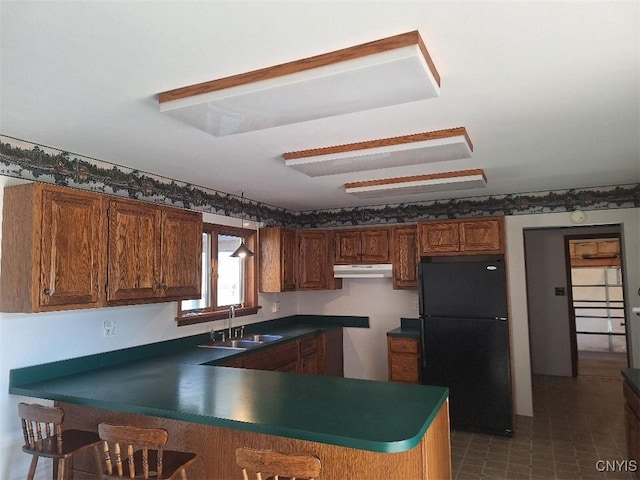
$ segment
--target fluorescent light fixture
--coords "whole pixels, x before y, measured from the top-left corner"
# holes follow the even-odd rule
[[[336,51],[283,64],[163,92],[158,97],[161,112],[165,112],[214,136],[221,136],[251,131],[432,98],[439,96],[440,78],[418,32],[414,31]]]
[[[449,129],[367,141],[363,142],[285,153],[283,157],[286,165],[310,176],[314,177],[420,164],[470,158],[473,150],[473,146],[464,127]]]
[[[422,175],[349,183],[345,184],[345,192],[363,198],[373,198],[387,196],[416,194],[445,191],[481,188],[486,186],[486,178],[482,169],[472,169],[459,171]]]

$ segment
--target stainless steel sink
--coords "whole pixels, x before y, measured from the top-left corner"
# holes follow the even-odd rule
[[[244,350],[256,347],[263,344],[279,340],[285,337],[281,335],[267,334],[253,334],[255,335],[250,335],[240,338],[235,338],[223,341],[214,342],[198,345],[199,347],[204,348],[233,349],[231,350]]]
[[[245,350],[251,348],[256,347],[262,344],[264,342],[245,339],[233,339],[229,340],[212,343],[212,342],[205,344],[198,345],[199,347],[206,348],[233,349],[234,350]]]
[[[283,337],[282,335],[268,334],[255,334],[253,335],[246,336],[242,338],[244,339],[257,342],[266,343],[276,341],[282,339]]]

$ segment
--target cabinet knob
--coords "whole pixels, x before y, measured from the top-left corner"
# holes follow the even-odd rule
[[[49,295],[51,295],[51,290],[49,288],[45,288],[43,291],[44,294],[48,296]]]
[[[163,290],[167,290],[168,289],[168,285],[167,284],[163,284],[162,287]]]

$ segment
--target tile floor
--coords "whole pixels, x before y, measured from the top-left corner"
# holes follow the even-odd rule
[[[569,480],[586,479],[633,479],[632,474],[622,471],[599,472],[596,466],[598,460],[613,461],[626,459],[626,443],[624,427],[622,380],[592,377],[567,377],[533,376],[534,417],[517,417],[516,434],[511,438],[456,431],[452,432],[452,475],[454,480],[479,479],[565,479]]]

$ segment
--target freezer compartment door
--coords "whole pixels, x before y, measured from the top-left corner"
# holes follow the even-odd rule
[[[474,318],[421,318],[421,338],[423,365],[422,377],[425,384],[444,386],[450,388],[450,411],[451,427],[455,429],[511,436],[513,428],[512,403],[508,325],[506,320]]]

